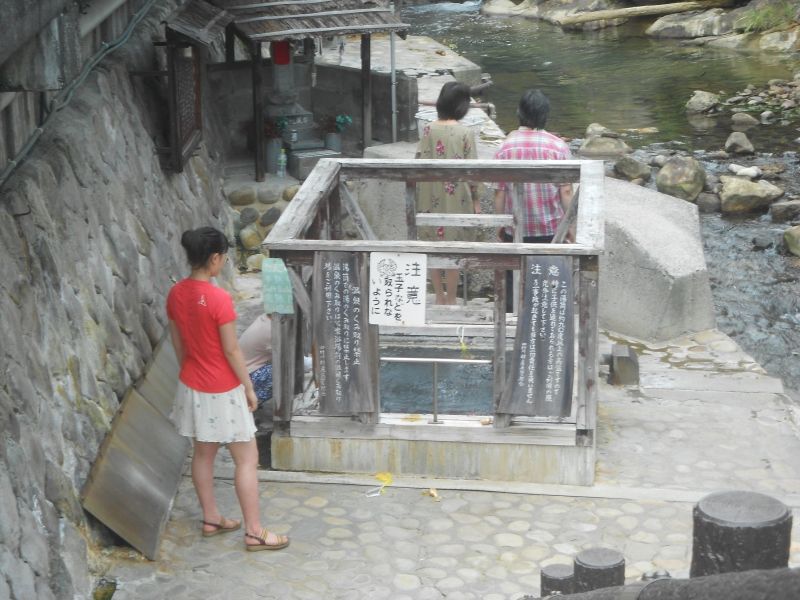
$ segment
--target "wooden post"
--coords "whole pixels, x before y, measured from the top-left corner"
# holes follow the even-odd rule
[[[524,195],[524,183],[513,183],[510,190],[513,195],[512,208],[514,219],[514,232],[513,239],[514,243],[523,243],[525,218]],[[521,275],[520,271],[514,271],[512,290],[506,292],[512,296],[512,309],[515,314],[518,314],[521,300],[521,290],[520,279]]]
[[[579,303],[578,357],[577,406],[576,427],[580,430],[593,430],[596,426],[598,383],[598,280],[599,260],[597,256],[582,256],[579,260]]]
[[[362,150],[371,144],[372,138],[372,90],[371,67],[371,34],[362,34],[361,39],[361,58],[362,100]]]
[[[343,217],[342,210],[342,203],[338,186],[336,186],[330,193],[328,197],[329,219],[330,227],[330,235],[332,240],[339,240],[343,239],[343,234],[342,221]]]
[[[252,72],[253,114],[253,120],[255,131],[255,177],[256,181],[261,182],[265,180],[264,137],[263,93],[262,86],[262,73],[261,42],[255,42],[251,44]]]
[[[493,382],[493,409],[496,428],[507,426],[507,415],[499,416],[497,412],[506,384],[506,291],[506,270],[495,270],[494,275],[495,296],[494,307],[495,336]],[[502,418],[503,424],[499,422]]]
[[[406,181],[405,188],[405,209],[407,228],[407,240],[417,240],[416,209],[416,184],[412,181]]]
[[[177,49],[176,45],[168,40],[166,48],[166,53],[168,80],[168,103],[170,118],[169,144],[170,148],[169,156],[170,168],[177,170],[182,170],[182,164],[180,159],[181,151],[181,145],[179,131],[179,121],[177,101],[177,70],[175,56]]]
[[[291,420],[295,386],[294,375],[295,351],[296,337],[295,333],[296,321],[295,315],[286,315],[273,313],[272,318],[273,373],[274,421],[290,422]]]
[[[233,24],[229,24],[225,30],[225,57],[226,63],[235,63],[235,37],[234,28]]]

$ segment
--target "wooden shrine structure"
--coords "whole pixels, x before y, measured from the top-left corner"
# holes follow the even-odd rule
[[[272,439],[272,465],[274,469],[366,473],[387,470],[397,474],[585,485],[593,484],[598,384],[598,292],[599,258],[604,246],[603,167],[600,161],[510,161],[321,159],[263,243],[272,258],[282,258],[290,271],[296,302],[295,315],[273,315],[273,394],[275,401],[275,429]],[[378,388],[379,326],[370,324],[369,257],[372,252],[425,254],[428,268],[486,269],[494,272],[493,414],[473,416],[444,415],[433,424],[418,416],[382,413]],[[517,194],[525,182],[579,183],[580,202],[574,202],[575,243],[536,244],[485,242],[428,242],[415,240],[417,225],[453,225],[477,227],[513,226],[522,215],[471,215],[415,214],[416,182],[437,181],[509,182]],[[407,240],[377,240],[347,182],[364,179],[405,182]],[[293,403],[303,381],[302,334],[309,322],[320,398],[317,414],[294,416]],[[520,270],[520,312],[516,320],[512,364],[507,364],[506,270]],[[343,239],[342,222],[348,213],[362,239]],[[303,266],[313,266],[313,276],[307,284],[300,275]],[[534,360],[538,343],[548,353],[550,358]],[[558,392],[565,398],[561,408],[551,401]]]

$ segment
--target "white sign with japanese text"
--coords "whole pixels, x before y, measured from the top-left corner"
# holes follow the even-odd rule
[[[427,255],[414,253],[390,253],[372,252],[370,258],[369,277],[370,281],[369,296],[369,324],[400,326],[419,326],[425,324],[426,284],[427,268]]]

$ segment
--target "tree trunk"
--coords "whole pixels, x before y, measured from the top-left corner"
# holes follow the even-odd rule
[[[733,5],[737,0],[697,0],[693,1],[655,5],[639,6],[626,8],[605,10],[581,13],[565,17],[558,23],[563,26],[568,25],[574,25],[599,20],[670,14],[729,6]]]

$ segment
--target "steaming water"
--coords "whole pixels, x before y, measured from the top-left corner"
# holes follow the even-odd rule
[[[460,4],[447,3],[410,7],[403,12],[403,20],[412,24],[412,33],[429,36],[450,47],[491,74],[494,84],[486,98],[497,106],[499,125],[507,131],[516,127],[515,109],[521,92],[528,87],[539,87],[549,96],[552,105],[549,128],[567,137],[582,137],[588,123],[597,122],[616,130],[657,127],[660,133],[639,137],[637,146],[654,141],[679,140],[698,148],[720,148],[730,131],[725,118],[707,130],[708,122],[694,121],[701,129],[694,128],[686,118],[684,107],[695,89],[723,93],[723,97],[730,97],[750,83],[763,84],[770,79],[791,79],[794,71],[800,70],[800,63],[779,55],[747,53],[691,46],[665,40],[653,40],[644,35],[645,23],[641,21],[593,32],[563,32],[561,28],[542,21],[513,17],[492,17],[479,14],[479,1]],[[774,127],[754,132],[752,139],[756,147],[770,146],[773,150],[798,149],[793,141],[798,135],[794,127]]]
[[[495,81],[487,99],[498,107],[498,122],[505,131],[516,127],[515,108],[522,90],[533,86],[541,88],[551,99],[552,109],[548,128],[566,137],[582,137],[588,123],[597,122],[616,130],[655,127],[659,132],[626,139],[634,148],[661,142],[678,142],[684,149],[721,149],[730,130],[724,117],[714,126],[692,124],[687,118],[683,107],[696,88],[731,95],[751,84],[762,87],[769,79],[790,79],[800,68],[800,61],[783,56],[701,48],[664,40],[652,40],[644,36],[642,23],[592,32],[566,32],[545,22],[516,18],[487,17],[479,14],[479,1],[460,4],[447,3],[410,7],[402,14],[414,34],[431,36],[482,67]],[[732,220],[716,215],[702,215],[701,224],[719,328],[730,335],[772,374],[783,377],[788,388],[800,390],[800,259],[782,256],[772,249],[763,252],[753,251],[751,240],[756,237],[778,238],[786,225],[772,224],[767,217]],[[750,130],[748,135],[758,149],[767,149],[788,166],[788,176],[781,184],[789,192],[800,193],[797,150],[798,121]]]

